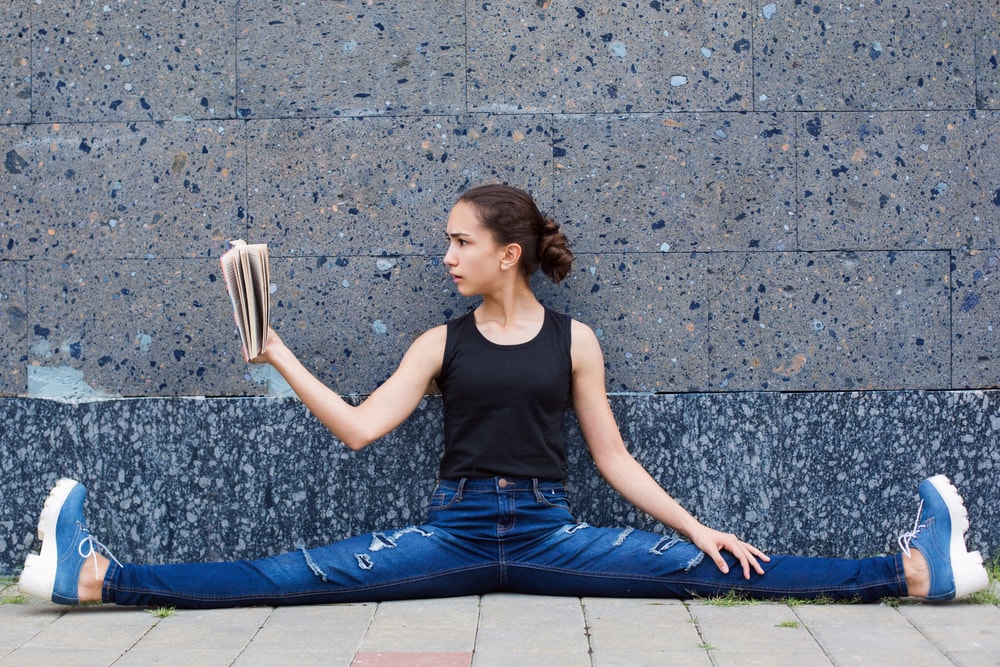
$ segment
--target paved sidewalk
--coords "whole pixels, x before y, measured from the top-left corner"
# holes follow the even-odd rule
[[[1000,606],[990,604],[920,605],[844,605],[732,604],[646,600],[555,598],[500,594],[437,600],[283,608],[257,608],[209,611],[179,610],[165,614],[106,606],[64,608],[31,600],[0,604],[0,666],[172,664],[190,666],[352,665],[371,667],[387,666],[564,667],[663,665],[1000,665]]]

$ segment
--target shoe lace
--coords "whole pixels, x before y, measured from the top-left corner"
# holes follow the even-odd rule
[[[122,566],[121,562],[117,559],[108,547],[95,538],[87,530],[82,524],[78,524],[82,530],[86,533],[85,537],[81,540],[78,546],[78,553],[82,559],[92,558],[95,571],[95,578],[99,573],[97,554],[98,550],[120,567]]]
[[[926,528],[925,524],[920,523],[921,512],[923,504],[922,498],[918,506],[917,515],[912,529],[901,534],[898,539],[898,544],[901,550],[907,557],[911,557],[911,550],[910,545],[912,540],[917,537],[921,529]]]

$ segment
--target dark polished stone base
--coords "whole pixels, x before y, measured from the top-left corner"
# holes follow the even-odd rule
[[[34,525],[48,489],[61,476],[75,477],[89,488],[88,514],[91,530],[124,561],[159,562],[255,558],[291,549],[298,544],[317,545],[362,532],[422,522],[440,454],[440,399],[431,397],[394,433],[357,454],[344,448],[294,398],[158,399],[113,400],[74,404],[27,398],[0,399],[0,573],[16,574],[29,550],[38,549]],[[968,542],[991,557],[1000,549],[1000,506],[995,502],[1000,474],[1000,391],[960,392],[645,394],[612,395],[612,405],[630,450],[671,493],[706,524],[735,533],[771,552],[854,557],[894,551],[896,534],[912,525],[917,507],[916,486],[921,478],[939,472],[948,474],[964,496],[972,524]],[[570,462],[568,473],[579,518],[593,524],[628,524],[659,531],[664,528],[631,506],[598,477],[573,418],[568,419]]]

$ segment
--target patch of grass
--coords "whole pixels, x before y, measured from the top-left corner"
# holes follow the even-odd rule
[[[828,597],[821,596],[813,598],[797,598],[793,597],[785,598],[775,601],[791,606],[814,605],[847,604],[853,604],[859,601],[854,599],[842,600],[838,600]]]
[[[20,594],[16,587],[17,578],[11,577],[6,577],[0,577],[0,605],[13,604],[19,604],[23,603],[27,600],[26,596]]]
[[[1000,605],[1000,583],[1000,555],[997,555],[989,562],[985,564],[989,576],[990,584],[985,590],[975,593],[967,598],[965,601],[971,604],[987,604]]]
[[[785,628],[797,628],[801,625],[799,621],[791,620],[786,620],[776,624],[775,628],[776,627]]]
[[[27,601],[27,597],[17,592],[16,585],[19,577],[13,576],[5,575],[0,577],[0,605],[9,604],[20,604]]]
[[[720,595],[704,598],[696,598],[705,603],[720,607],[729,607],[738,606],[759,604],[759,601],[750,598],[744,594],[734,591],[728,591],[727,593]]]
[[[169,617],[175,614],[176,610],[173,606],[166,606],[147,610],[150,614],[160,619],[164,619]]]

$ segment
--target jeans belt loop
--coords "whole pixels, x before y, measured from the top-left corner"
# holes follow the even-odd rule
[[[459,481],[455,499],[457,502],[461,502],[463,498],[464,489],[468,478],[461,478]]]

